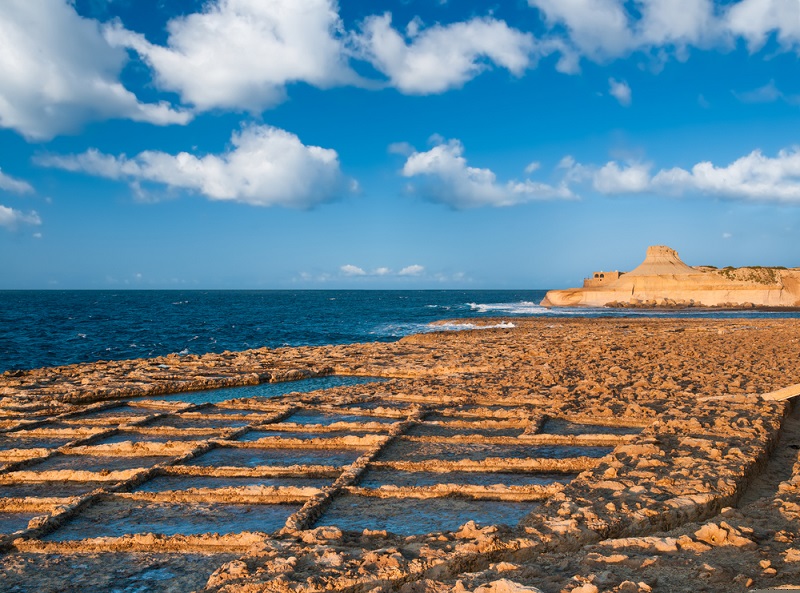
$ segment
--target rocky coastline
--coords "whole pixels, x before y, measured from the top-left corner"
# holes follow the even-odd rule
[[[800,418],[791,401],[765,401],[761,395],[800,382],[800,320],[638,319],[515,319],[502,327],[411,336],[397,342],[269,350],[99,363],[4,373],[0,379],[0,565],[0,590],[55,591],[65,584],[86,591],[149,585],[150,590],[310,592],[337,591],[603,593],[665,591],[743,592],[800,582]],[[162,394],[319,376],[327,373],[382,377],[387,381],[272,397],[235,398],[208,404],[187,403]]]

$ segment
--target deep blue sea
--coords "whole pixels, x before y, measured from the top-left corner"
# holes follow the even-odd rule
[[[158,356],[171,353],[196,354],[262,347],[314,345],[393,340],[412,333],[432,330],[429,323],[446,319],[461,320],[450,329],[469,328],[471,319],[491,317],[536,316],[564,317],[585,316],[798,317],[798,312],[780,313],[717,311],[664,311],[593,309],[545,309],[537,305],[546,293],[538,290],[500,291],[468,290],[424,291],[0,291],[0,371],[103,360]]]

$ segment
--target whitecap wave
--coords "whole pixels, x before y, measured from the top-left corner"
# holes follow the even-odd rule
[[[551,310],[541,306],[533,302],[527,301],[518,301],[520,302],[502,303],[468,303],[468,306],[474,311],[481,313],[502,313],[512,315],[541,315],[549,313]]]
[[[472,330],[495,329],[501,328],[506,329],[514,328],[517,326],[513,323],[504,321],[499,323],[488,325],[483,325],[466,322],[459,322],[437,323],[429,325],[429,331],[449,331]]]
[[[509,329],[517,327],[514,323],[504,321],[496,324],[484,325],[463,321],[465,322],[448,322],[444,323],[440,322],[426,323],[406,323],[388,324],[379,327],[368,333],[372,335],[377,335],[385,337],[394,337],[398,338],[414,334],[439,332],[446,331],[457,331],[491,329]]]

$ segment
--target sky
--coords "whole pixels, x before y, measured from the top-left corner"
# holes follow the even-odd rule
[[[800,265],[800,3],[795,0],[370,0],[3,0],[0,4],[0,289],[543,289],[576,286],[594,270],[631,269],[642,261],[647,245],[668,244],[690,265]]]

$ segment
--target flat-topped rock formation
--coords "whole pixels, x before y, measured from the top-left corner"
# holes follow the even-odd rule
[[[716,268],[707,266],[691,267],[682,261],[675,250],[665,246],[652,246],[647,249],[645,260],[631,272],[594,272],[593,277],[585,280],[582,288],[549,291],[541,303],[545,307],[571,306],[662,307],[800,307],[800,270],[771,267]]]

